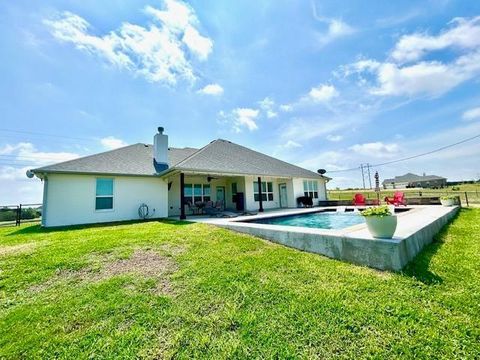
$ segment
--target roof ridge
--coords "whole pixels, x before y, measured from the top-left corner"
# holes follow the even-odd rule
[[[255,152],[273,159],[287,165],[304,170],[308,171],[316,175],[320,175],[313,171],[296,165],[269,155],[253,149],[247,147],[230,141],[228,140],[218,139],[221,140],[226,141],[230,142],[230,143],[248,150],[251,151]]]
[[[202,147],[198,149],[192,154],[187,157],[172,167],[177,167],[181,165],[183,163],[197,155],[203,151],[215,142],[222,139],[217,139],[215,140],[214,140]],[[195,149],[194,147],[193,149]]]
[[[136,144],[132,144],[118,148],[105,151],[102,152],[89,155],[81,156],[80,157],[64,161],[48,165],[45,165],[31,170],[41,170],[45,168],[47,168],[54,165],[63,165],[77,160],[91,158],[96,156],[113,152],[130,147],[141,145],[144,146],[147,144],[139,143],[134,143]]]
[[[270,155],[252,149],[242,145],[236,143],[229,140],[219,138],[212,141],[188,157],[184,159],[179,163],[174,166],[175,168],[180,167],[185,163],[198,155],[214,144],[221,141],[229,143],[255,153],[262,155],[286,165],[305,171],[309,172],[313,175],[320,175],[308,169],[306,169],[288,162],[274,157]]]

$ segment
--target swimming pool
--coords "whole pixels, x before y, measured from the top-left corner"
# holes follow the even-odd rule
[[[248,222],[263,224],[279,225],[314,228],[329,229],[341,229],[356,225],[365,223],[364,219],[360,214],[351,212],[351,213],[320,212],[319,212],[314,213],[294,215],[277,217],[273,217],[253,220]]]

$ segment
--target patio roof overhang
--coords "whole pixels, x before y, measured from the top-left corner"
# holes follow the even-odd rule
[[[267,177],[283,179],[293,179],[293,176],[289,176],[274,174],[243,173],[231,172],[224,172],[216,170],[203,170],[183,168],[177,168],[173,167],[173,168],[168,169],[163,172],[158,174],[158,176],[163,177],[169,177],[177,175],[181,173],[188,175],[210,176],[229,177],[242,177],[246,176],[257,177]],[[322,175],[318,175],[317,178],[321,178],[325,179],[328,182],[331,178]],[[317,177],[312,176],[311,180]]]
[[[208,176],[229,177],[242,177],[246,176],[257,177],[259,176],[264,177],[269,177],[285,179],[292,179],[292,177],[286,176],[275,175],[259,174],[251,174],[228,172],[221,172],[213,170],[209,171],[209,170],[182,169],[181,169],[171,168],[164,172],[159,174],[160,177],[170,177],[175,176],[181,173],[188,175]]]

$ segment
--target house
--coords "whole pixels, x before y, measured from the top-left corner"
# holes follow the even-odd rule
[[[266,155],[226,140],[218,139],[199,149],[191,148],[173,148],[168,146],[168,137],[160,127],[152,145],[140,143],[109,151],[31,170],[30,173],[43,180],[43,210],[42,225],[46,227],[140,219],[139,209],[142,204],[148,205],[148,217],[159,218],[178,216],[183,220],[191,213],[188,206],[197,202],[221,201],[225,209],[244,211],[261,211],[265,209],[297,207],[297,197],[310,196],[316,202],[327,199],[326,188],[327,177]]]
[[[447,184],[447,180],[446,178],[434,175],[426,175],[425,173],[421,176],[412,173],[408,173],[401,176],[397,176],[392,179],[386,179],[382,182],[384,189],[391,189],[414,188],[444,188]]]

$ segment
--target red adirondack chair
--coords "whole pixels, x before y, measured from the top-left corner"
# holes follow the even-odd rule
[[[355,206],[364,206],[366,205],[366,201],[365,197],[361,194],[357,193],[354,197],[352,203]]]
[[[384,199],[387,204],[390,204],[395,206],[399,206],[401,205],[406,206],[405,194],[402,192],[395,192],[393,198],[384,197],[386,198]]]

